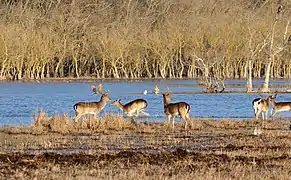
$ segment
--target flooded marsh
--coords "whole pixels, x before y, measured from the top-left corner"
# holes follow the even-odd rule
[[[145,112],[151,116],[139,118],[141,121],[154,122],[163,122],[165,118],[163,111],[163,99],[161,95],[152,94],[154,84],[158,84],[161,92],[173,92],[173,96],[174,102],[185,101],[191,105],[191,110],[190,115],[194,118],[210,118],[221,119],[225,118],[240,119],[247,119],[253,117],[252,99],[260,97],[258,94],[244,94],[246,81],[242,80],[229,80],[225,81],[226,86],[226,90],[233,90],[242,92],[240,93],[227,93],[209,94],[201,93],[204,87],[199,85],[196,80],[163,80],[159,81],[110,81],[102,82],[104,91],[108,92],[112,101],[120,97],[123,104],[138,98],[144,98],[148,103],[148,107]],[[67,113],[72,118],[74,114],[73,106],[76,102],[85,101],[99,101],[100,95],[93,94],[90,88],[91,82],[77,82],[63,83],[59,82],[51,83],[0,83],[0,107],[1,111],[0,118],[0,126],[7,125],[29,125],[35,114],[41,110],[51,115]],[[111,107],[108,102],[101,114],[102,117],[105,114],[119,114],[122,112],[116,107]],[[276,80],[269,82],[272,89],[281,88],[280,84],[290,85],[290,80]],[[278,94],[278,101],[291,101],[291,94]],[[284,117],[291,117],[290,112],[284,112],[279,114]],[[255,80],[253,85],[258,86],[263,82],[259,80]],[[143,94],[144,90],[148,90],[148,94]],[[93,83],[99,83],[98,81]]]
[[[236,93],[206,94],[201,93],[203,88],[194,81],[186,80],[180,81],[109,82],[102,82],[104,88],[108,91],[112,98],[123,98],[124,103],[136,98],[145,98],[150,105],[146,111],[151,117],[136,118],[136,124],[132,124],[117,108],[107,105],[100,118],[96,120],[88,116],[77,122],[72,121],[74,103],[80,101],[89,101],[100,98],[100,95],[94,95],[90,90],[90,82],[64,83],[2,83],[2,107],[0,135],[0,177],[4,179],[31,179],[36,178],[59,179],[195,179],[288,179],[291,174],[291,147],[290,112],[280,113],[275,119],[264,121],[257,121],[253,119],[252,99],[260,96],[256,94]],[[191,105],[191,124],[188,129],[184,130],[184,122],[178,119],[174,128],[164,120],[162,96],[151,93],[143,94],[145,89],[151,92],[154,84],[159,84],[160,90],[174,92],[173,97],[174,101],[188,101]],[[238,86],[234,86],[234,81],[228,81],[228,88],[242,90],[241,81],[235,81]],[[282,94],[277,97],[281,100],[289,100],[291,96],[287,94]],[[255,128],[259,128],[262,132],[259,136],[254,134]],[[273,87],[280,83],[274,83]],[[17,94],[17,90],[23,92]]]

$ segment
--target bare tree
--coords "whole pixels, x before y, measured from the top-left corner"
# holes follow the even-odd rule
[[[267,53],[268,57],[266,70],[265,73],[265,78],[262,91],[265,92],[270,92],[269,85],[270,76],[271,66],[275,59],[275,56],[281,52],[285,49],[287,43],[286,38],[288,31],[289,23],[289,19],[287,22],[283,36],[283,41],[281,45],[276,47],[274,47],[274,39],[275,29],[282,11],[282,6],[280,5],[277,12],[275,21],[274,22],[272,26],[271,36],[270,41],[269,49]]]
[[[266,39],[265,39],[261,42],[260,42],[256,45],[255,45],[253,36],[255,32],[252,32],[252,31],[249,26],[248,28],[249,32],[250,35],[249,40],[248,46],[249,44],[249,49],[248,66],[248,74],[247,87],[247,91],[248,93],[253,91],[252,80],[252,74],[253,64],[254,60],[257,56],[264,48],[267,44]]]
[[[218,61],[211,62],[213,63],[209,65],[205,63],[203,59],[195,55],[198,66],[195,67],[199,69],[203,72],[203,76],[202,81],[205,83],[206,87],[204,90],[205,93],[215,93],[222,92],[225,90],[224,77],[220,77],[218,74],[214,74],[213,69],[216,63],[218,63]],[[220,91],[219,89],[221,84],[222,88]]]

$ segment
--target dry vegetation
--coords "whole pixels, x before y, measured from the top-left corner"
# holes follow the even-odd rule
[[[193,124],[188,131],[184,131],[182,123],[178,123],[174,131],[169,125],[161,123],[147,123],[141,122],[133,124],[119,116],[108,115],[97,120],[87,118],[77,123],[73,122],[66,114],[49,117],[45,112],[40,112],[35,118],[30,127],[4,127],[0,129],[0,179],[18,178],[33,179],[70,179],[74,178],[79,179],[252,179],[289,179],[291,174],[291,134],[289,128],[289,121],[279,119],[262,122],[251,120],[193,120]],[[262,127],[263,133],[257,136],[253,135],[254,127]]]
[[[270,33],[276,14],[278,6],[278,0],[210,0],[206,1],[194,0],[129,0],[125,1],[99,0],[6,0],[0,2],[0,70],[0,78],[11,80],[75,77],[118,78],[179,78],[183,77],[194,78],[206,76],[205,72],[224,78],[247,78],[248,59],[254,60],[253,69],[253,76],[257,78],[264,76],[268,57],[268,45],[258,54],[254,54],[255,49],[264,41],[270,43]],[[276,55],[271,71],[271,77],[280,78],[291,78],[290,48],[286,47],[280,54]],[[274,37],[274,49],[282,43],[283,35],[290,12],[291,2],[287,0],[280,1],[284,8],[275,30]]]

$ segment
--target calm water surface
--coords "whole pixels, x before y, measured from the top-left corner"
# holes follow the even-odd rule
[[[75,83],[0,83],[0,126],[7,125],[29,125],[35,113],[41,109],[50,115],[57,114],[67,113],[72,117],[74,114],[73,106],[76,102],[83,101],[99,101],[101,95],[93,95],[90,89],[90,83],[86,82],[77,82]],[[162,95],[148,94],[144,96],[143,91],[152,92],[154,84],[158,84],[161,91],[180,92],[202,92],[202,87],[197,86],[197,81],[191,80],[166,80],[164,81],[152,81],[130,82],[102,82],[103,86],[103,90],[108,91],[112,99],[121,98],[123,103],[126,103],[137,98],[143,98],[147,100],[149,104],[148,109],[145,111],[150,114],[150,117],[142,118],[143,121],[164,121],[165,117],[163,113],[163,102]],[[173,94],[174,102],[181,101],[189,102],[191,106],[191,117],[208,117],[220,119],[223,118],[235,118],[239,119],[246,118],[250,118],[254,115],[251,103],[253,99],[260,96],[255,94],[236,93],[226,94]],[[115,107],[107,104],[101,116],[105,113],[120,113],[120,110]],[[238,84],[240,88],[247,82],[244,80],[228,80],[225,84]],[[278,96],[277,101],[291,101],[291,94],[282,94]],[[289,80],[277,80],[271,82],[271,85],[280,84],[290,84]],[[282,112],[279,116],[287,117],[291,117],[291,112]],[[253,84],[262,84],[262,80],[255,80]],[[228,90],[235,89],[230,87]]]

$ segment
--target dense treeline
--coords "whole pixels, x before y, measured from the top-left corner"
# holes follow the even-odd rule
[[[224,78],[246,78],[248,71],[248,59],[253,58],[253,77],[260,78],[264,76],[268,55],[268,44],[254,56],[252,51],[263,42],[270,43],[270,35],[279,3],[275,0],[208,0],[204,1],[196,0],[126,0],[122,1],[108,0],[2,0],[0,6],[0,78],[16,80],[67,77],[128,78],[198,78],[204,76],[206,72]],[[271,69],[271,77],[278,77],[291,78],[290,48],[286,47],[281,53],[276,56]],[[280,1],[284,8],[275,30],[273,46],[278,46],[282,43],[287,21],[290,17],[291,2],[287,0]]]

